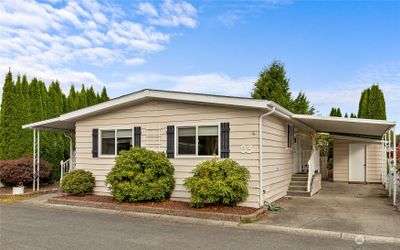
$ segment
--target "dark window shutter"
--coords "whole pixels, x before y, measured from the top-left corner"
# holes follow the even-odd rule
[[[141,147],[141,127],[134,127],[134,147]]]
[[[96,129],[93,129],[92,132],[92,156],[97,158],[98,156],[98,131],[100,130]]]
[[[230,153],[229,146],[229,134],[230,132],[229,123],[221,123],[220,127],[221,145],[221,152],[220,154],[221,158],[229,158],[229,151]]]
[[[174,125],[169,125],[171,126],[167,126],[167,158],[174,158],[174,139],[174,131],[175,133]]]

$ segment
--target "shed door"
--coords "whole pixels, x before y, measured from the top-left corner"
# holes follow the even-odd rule
[[[365,160],[365,144],[349,144],[349,182],[365,182],[365,168],[366,167]]]

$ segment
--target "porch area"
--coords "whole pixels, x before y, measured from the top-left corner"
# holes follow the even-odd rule
[[[306,198],[299,197],[293,198],[286,197],[276,202],[276,205],[285,208],[280,212],[269,212],[265,219],[257,222],[263,224],[321,230],[386,236],[393,237],[399,237],[400,233],[400,218],[399,213],[387,197],[387,192],[381,184],[355,184],[331,182],[323,181],[321,191],[313,196]]]

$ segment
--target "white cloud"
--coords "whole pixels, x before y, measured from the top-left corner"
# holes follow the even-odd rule
[[[58,79],[61,82],[70,83],[75,81],[80,82],[99,84],[105,84],[92,73],[82,69],[87,68],[120,65],[138,66],[145,63],[150,54],[163,50],[170,41],[170,34],[159,30],[155,26],[143,24],[143,17],[138,18],[134,9],[122,9],[116,5],[105,1],[89,0],[80,0],[62,1],[52,0],[45,2],[30,0],[2,0],[0,4],[0,72],[5,73],[10,66],[14,74],[19,73],[35,76],[47,81]],[[192,26],[194,25],[185,25],[184,18],[197,13],[191,5],[184,2],[175,3],[167,1],[160,6],[160,20],[171,19],[174,25]],[[147,15],[156,17],[158,14],[156,9],[151,9],[151,4],[140,4],[138,9]],[[194,19],[187,22],[196,23]],[[3,82],[0,80],[0,89]]]
[[[177,76],[175,75],[167,75],[151,73],[144,73],[140,74],[134,74],[129,76],[123,82],[115,83],[114,86],[120,88],[136,88],[134,89],[143,88],[163,88],[172,90],[194,92],[238,96],[249,97],[253,84],[256,79],[255,77],[244,77],[234,78],[222,73],[212,73],[188,75]]]
[[[126,59],[125,62],[125,64],[132,66],[136,66],[144,64],[147,61],[143,58],[129,58],[131,59]]]
[[[148,15],[152,17],[158,16],[158,13],[154,6],[150,3],[146,2],[147,3],[140,3],[138,7],[138,9],[140,13]]]
[[[166,0],[161,4],[160,4],[157,12],[155,6],[150,3],[143,3],[139,4],[139,13],[147,16],[148,20],[152,25],[167,26],[174,27],[181,26],[185,26],[191,28],[195,28],[197,25],[196,17],[197,15],[197,11],[194,6],[187,2],[183,1],[178,1],[176,2],[172,0]]]

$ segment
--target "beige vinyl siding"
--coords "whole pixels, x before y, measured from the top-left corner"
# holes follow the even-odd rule
[[[107,158],[103,157],[93,158],[91,153],[92,141],[91,134],[93,128],[105,129],[110,128],[132,128],[140,125],[142,132],[142,146],[157,151],[166,151],[166,125],[218,125],[222,122],[230,122],[230,157],[248,168],[251,174],[251,179],[249,183],[249,198],[240,205],[258,207],[258,181],[259,172],[258,165],[258,117],[261,111],[235,108],[230,107],[214,106],[154,100],[89,118],[76,122],[76,159],[77,167],[92,171],[96,179],[95,194],[110,194],[104,183],[105,177],[114,164],[114,158]],[[192,171],[195,165],[212,157],[178,157],[169,160],[175,165],[176,186],[171,198],[175,200],[188,201],[190,195],[183,186],[184,179],[192,175]],[[252,154],[242,154],[240,148],[242,144],[252,145]]]
[[[268,116],[263,119],[263,191],[264,193],[263,198],[269,202],[272,202],[286,195],[292,174],[293,170],[293,151],[287,148],[287,139],[286,130],[287,122],[274,116]]]
[[[374,144],[367,144],[367,165],[366,174],[367,182],[376,183],[381,183],[382,181],[382,166],[384,166],[384,162],[382,148],[382,144],[376,143]]]
[[[384,163],[382,152],[382,145],[379,143],[374,143],[362,142],[350,140],[339,139],[335,139],[333,143],[334,143],[333,154],[334,162],[333,173],[334,177],[334,181],[349,181],[349,144],[354,143],[360,143],[366,145],[366,181],[373,183],[380,183],[382,180],[382,167]]]
[[[333,180],[336,181],[348,181],[349,158],[349,143],[343,140],[334,140],[333,145]]]

